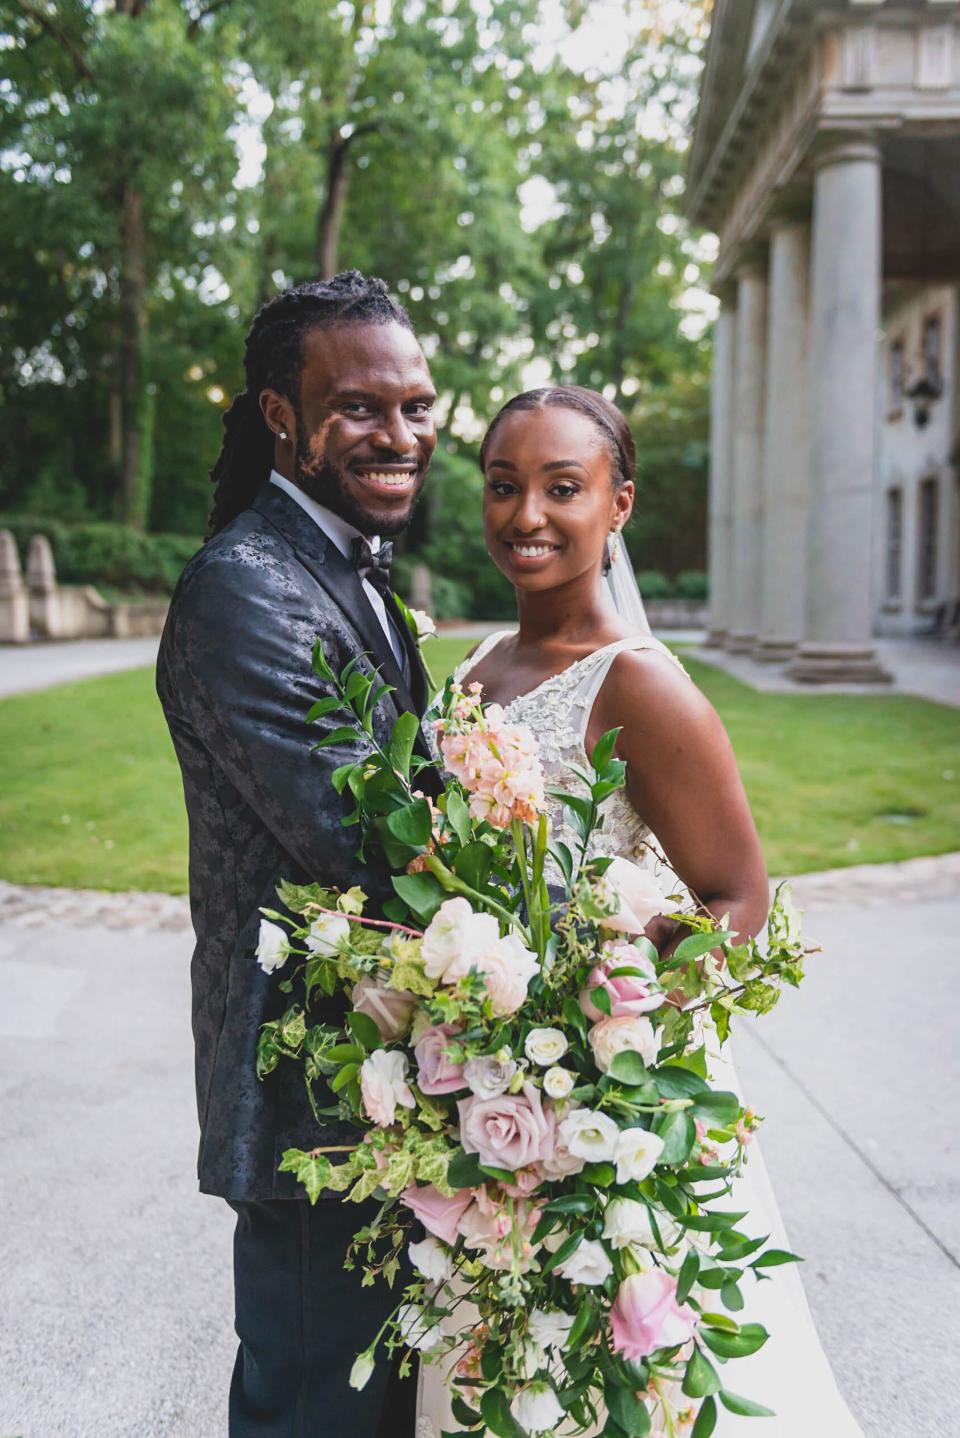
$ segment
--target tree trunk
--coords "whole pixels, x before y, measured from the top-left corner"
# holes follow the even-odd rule
[[[144,445],[144,355],[146,340],[146,286],[145,239],[142,190],[130,180],[124,183],[122,202],[122,252],[120,294],[120,343],[122,434],[120,508],[121,521],[136,528],[145,528],[149,506],[149,447]]]
[[[617,308],[614,331],[611,348],[611,379],[616,387],[616,402],[621,405],[624,399],[623,382],[625,377],[626,351],[625,335],[635,291],[635,284],[633,280],[626,280],[621,290]]]
[[[328,279],[337,273],[337,267],[340,235],[349,183],[349,173],[347,162],[351,136],[344,137],[339,131],[330,143],[327,154],[327,180],[324,200],[318,216],[315,260],[319,279]]]

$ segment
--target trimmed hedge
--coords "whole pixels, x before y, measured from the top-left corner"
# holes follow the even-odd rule
[[[0,515],[0,529],[9,529],[13,534],[25,567],[30,540],[36,533],[44,534],[51,543],[59,582],[67,584],[101,584],[120,591],[129,590],[170,595],[187,560],[200,548],[199,541],[191,537],[173,534],[146,534],[115,523],[93,522],[70,524],[49,518],[18,515]]]

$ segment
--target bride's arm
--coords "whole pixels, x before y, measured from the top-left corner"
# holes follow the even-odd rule
[[[646,650],[621,653],[612,666],[595,704],[587,740],[592,743],[607,729],[622,725],[617,752],[627,763],[627,793],[634,807],[656,837],[672,868],[701,903],[718,918],[729,915],[729,927],[744,939],[757,933],[765,922],[769,905],[768,879],[758,836],[728,736],[718,715],[697,687],[666,657]]]

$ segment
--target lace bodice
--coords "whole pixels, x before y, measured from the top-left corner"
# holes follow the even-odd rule
[[[615,657],[622,651],[648,649],[663,653],[682,670],[682,666],[664,645],[650,635],[635,635],[605,646],[585,656],[503,707],[508,722],[527,724],[538,741],[547,787],[583,794],[584,786],[568,766],[573,764],[590,769],[585,740],[594,704]],[[650,830],[632,806],[623,789],[609,797],[602,809],[602,826],[591,841],[591,855],[622,856],[641,863],[655,856]],[[566,819],[566,809],[559,800],[549,799],[548,807],[554,838],[564,841],[575,853],[580,842]],[[475,652],[456,669],[454,677],[461,681],[503,639],[515,632],[498,631],[484,639]],[[425,727],[432,746],[435,742],[431,725]]]

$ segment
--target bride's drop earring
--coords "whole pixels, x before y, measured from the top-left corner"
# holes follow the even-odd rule
[[[619,557],[620,547],[619,530],[615,529],[610,532],[607,543],[607,551],[608,565],[612,565]]]

